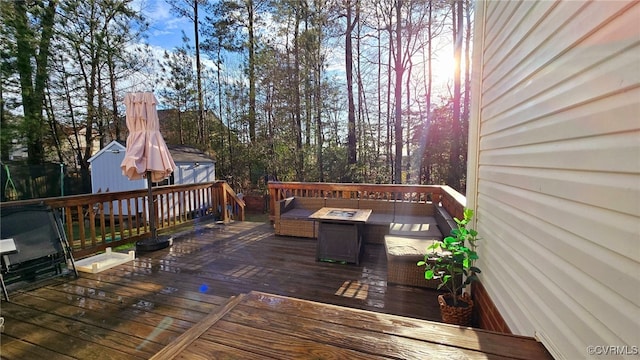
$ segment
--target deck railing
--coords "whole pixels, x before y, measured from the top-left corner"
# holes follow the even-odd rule
[[[114,247],[149,237],[151,233],[148,218],[148,189],[131,191],[115,192],[26,200],[0,203],[0,210],[4,207],[43,203],[59,211],[63,221],[67,237],[72,247],[74,256],[79,258],[97,253],[108,247]],[[153,187],[152,194],[156,217],[156,228],[161,232],[206,216],[214,216],[227,223],[233,219],[243,221],[245,217],[245,204],[224,180],[207,183]]]
[[[426,185],[390,184],[322,183],[296,182],[269,182],[268,186],[270,197],[270,215],[272,219],[275,215],[275,203],[290,196],[359,199],[395,200],[408,202],[431,201],[441,203],[448,213],[455,217],[462,218],[464,208],[466,204],[466,198],[451,187],[444,185]]]

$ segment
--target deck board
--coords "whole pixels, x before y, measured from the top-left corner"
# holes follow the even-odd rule
[[[15,283],[9,287],[12,303],[1,301],[0,312],[5,319],[5,330],[1,336],[0,358],[7,359],[43,358],[50,359],[146,359],[178,338],[204,318],[221,309],[234,297],[256,291],[364,310],[369,314],[385,313],[427,320],[440,320],[435,290],[386,284],[386,259],[383,245],[366,244],[360,265],[319,262],[315,261],[315,240],[276,236],[268,223],[236,222],[225,226],[203,224],[176,239],[172,247],[148,254],[138,254],[135,260],[95,274],[81,273],[78,279],[67,277],[58,278],[21,289]],[[247,346],[239,351],[236,344],[216,344],[219,354],[256,358],[273,358],[273,354],[267,350],[250,350],[264,345],[259,339],[236,339]],[[207,337],[195,344],[180,356],[191,359],[206,358]],[[240,328],[251,326],[250,322],[225,322],[228,328]],[[243,309],[255,320],[259,318],[259,308]],[[437,333],[442,337],[461,337],[452,329],[450,333]],[[416,334],[435,336],[427,329],[416,329]],[[392,335],[412,340],[408,329],[408,333]],[[310,317],[304,321],[319,321]],[[407,330],[412,319],[407,319]]]
[[[49,350],[41,346],[35,346],[31,343],[22,340],[2,337],[1,352],[2,358],[40,359],[72,360],[75,358]]]

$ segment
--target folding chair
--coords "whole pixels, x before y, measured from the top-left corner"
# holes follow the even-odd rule
[[[15,250],[3,252],[1,259],[2,291],[7,301],[9,301],[5,284],[21,281],[31,282],[46,274],[63,275],[62,266],[63,264],[78,277],[70,246],[65,233],[61,220],[56,211],[45,204],[32,205],[12,206],[2,208],[0,214],[0,239],[12,239],[15,245]]]
[[[4,256],[13,253],[17,252],[15,242],[13,238],[7,239],[0,239],[0,256],[4,258]],[[0,286],[1,284],[3,294],[6,300],[9,301],[8,294],[4,281],[4,277],[0,271]]]

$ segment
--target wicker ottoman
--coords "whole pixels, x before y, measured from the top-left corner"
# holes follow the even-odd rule
[[[424,254],[431,251],[426,249],[432,244],[439,241],[439,239],[433,239],[386,235],[384,239],[387,259],[387,282],[396,284],[432,288],[436,289],[440,282],[439,280],[426,280],[424,277],[424,267],[417,266],[417,262],[424,259]]]

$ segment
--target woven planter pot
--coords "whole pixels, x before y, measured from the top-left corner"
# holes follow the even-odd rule
[[[440,307],[442,319],[445,323],[464,326],[471,326],[473,310],[473,302],[466,292],[462,296],[458,296],[458,306],[451,306],[447,304],[447,299],[451,298],[451,294],[443,294],[438,296],[438,300]],[[459,306],[464,302],[468,306]]]

